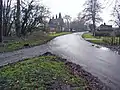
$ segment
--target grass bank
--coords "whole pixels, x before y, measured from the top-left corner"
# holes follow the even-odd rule
[[[110,46],[115,45],[117,45],[115,46],[120,45],[120,37],[104,36],[103,38],[103,36],[99,37],[100,36],[94,36],[90,33],[84,33],[82,36],[84,39],[92,43],[106,45],[112,45]]]
[[[58,57],[50,55],[51,56],[41,56],[36,58],[28,59],[27,59],[21,62],[19,62],[15,64],[8,65],[4,67],[0,68],[0,90],[69,90],[69,88],[72,88],[72,90],[84,90],[84,89],[86,85],[85,80],[84,80],[76,75],[73,75],[70,70],[66,67],[65,63],[60,61]]]
[[[68,34],[71,34],[71,32],[61,32],[57,33],[52,33],[48,35],[50,36],[55,37]]]
[[[84,38],[96,38],[90,33],[85,33],[81,36]]]
[[[99,44],[105,44],[104,40],[103,39],[105,38],[101,37],[95,37],[90,33],[84,33],[82,36],[84,39],[92,43]]]
[[[70,34],[70,32],[63,32],[51,34],[45,33],[38,31],[40,32],[35,32],[32,34],[28,36],[24,39],[15,37],[11,37],[13,38],[9,37],[12,39],[10,41],[8,37],[7,43],[3,44],[5,45],[0,45],[0,52],[8,52],[16,50],[23,48],[25,48],[24,44],[25,45],[26,44],[30,45],[27,47],[30,47],[40,45],[45,43],[56,37],[61,35]]]

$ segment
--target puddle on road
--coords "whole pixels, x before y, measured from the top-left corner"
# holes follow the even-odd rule
[[[109,50],[109,48],[99,46],[99,45],[94,44],[91,46],[98,48],[102,50]]]
[[[110,49],[105,47],[101,47],[100,49],[105,51],[109,51]],[[119,55],[119,52],[117,51],[112,51],[115,53]]]
[[[99,49],[104,50],[109,50],[109,49],[105,47],[102,47]]]

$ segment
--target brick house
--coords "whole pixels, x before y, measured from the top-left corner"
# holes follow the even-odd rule
[[[59,32],[64,31],[64,23],[63,19],[61,15],[61,13],[59,13],[59,18],[56,14],[56,18],[52,17],[52,19],[50,19],[48,24],[49,28],[49,31],[52,32]]]

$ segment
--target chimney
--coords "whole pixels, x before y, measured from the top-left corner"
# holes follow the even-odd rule
[[[103,24],[106,25],[106,23]]]
[[[61,13],[59,13],[59,18],[62,18]]]
[[[54,16],[51,18],[54,19]]]
[[[56,14],[56,20],[58,18]]]

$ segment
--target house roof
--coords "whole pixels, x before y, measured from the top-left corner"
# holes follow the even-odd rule
[[[53,19],[50,19],[49,23],[49,27],[53,27],[54,28],[58,26],[58,25],[63,26],[64,24],[64,22],[62,18],[56,18],[58,19],[51,18]]]
[[[105,25],[101,24],[98,28],[98,31],[113,31],[112,25]]]

